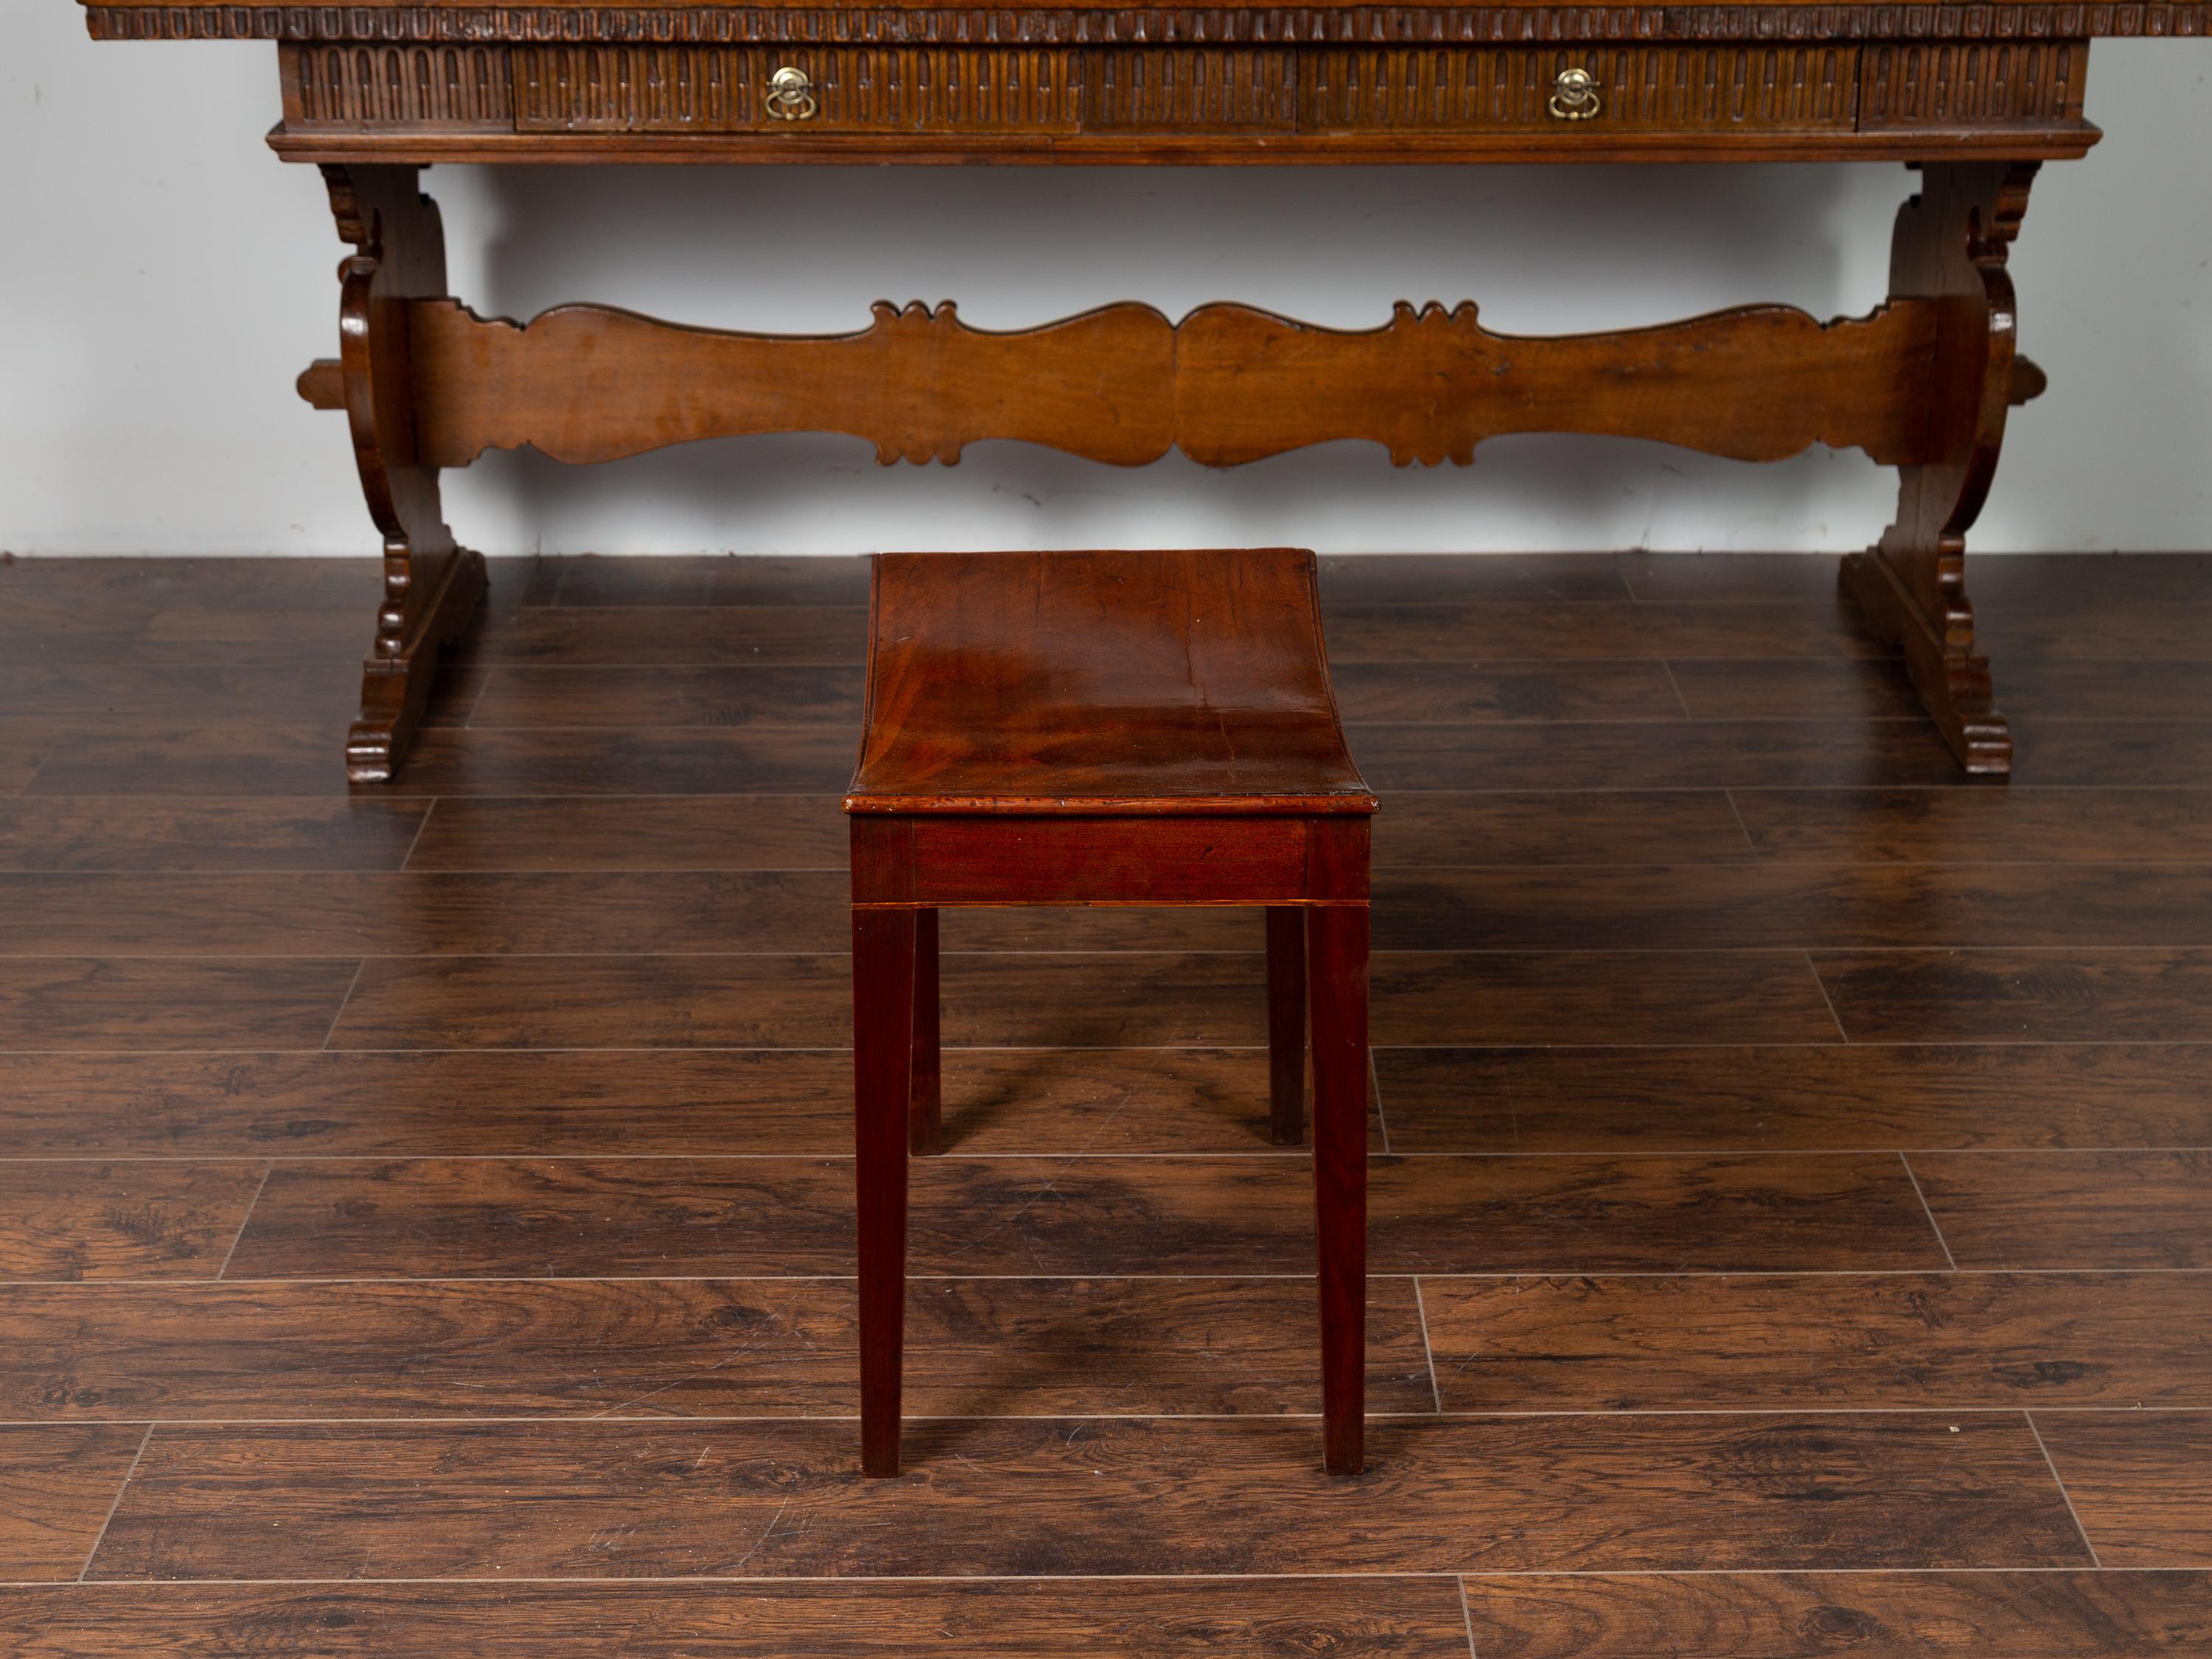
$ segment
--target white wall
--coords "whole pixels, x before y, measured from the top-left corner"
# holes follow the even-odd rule
[[[1547,333],[1650,323],[1745,301],[1786,300],[1821,315],[1863,312],[1881,296],[1890,217],[1910,183],[1897,166],[1482,169],[436,169],[457,292],[486,315],[596,299],[688,322],[807,332],[865,327],[871,300],[954,297],[977,326],[1019,327],[1121,298],[1181,311],[1228,297],[1335,326],[1374,326],[1395,299],[1478,299],[1492,328]],[[340,420],[297,402],[290,380],[310,357],[334,353],[337,243],[313,169],[278,163],[260,142],[276,110],[272,45],[91,43],[70,0],[0,0],[0,548],[20,552],[365,552],[370,544]],[[1784,465],[1743,466],[1651,445],[1545,437],[1493,441],[1471,469],[1394,470],[1379,447],[1344,443],[1218,473],[1180,460],[1123,471],[1007,442],[974,446],[957,468],[878,468],[858,441],[793,436],[702,445],[593,469],[499,454],[447,479],[448,518],[485,551],[858,550],[876,548],[1302,542],[1325,550],[1649,547],[1846,550],[1863,545],[1887,520],[1893,491],[1864,457],[1814,452]],[[2088,107],[2112,135],[2086,161],[2046,167],[2014,258],[2026,349],[2051,373],[2051,394],[2017,416],[1978,547],[2016,550],[2212,548],[2212,41],[2099,43]]]

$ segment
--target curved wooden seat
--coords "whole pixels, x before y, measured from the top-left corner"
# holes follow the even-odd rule
[[[878,556],[874,562],[867,702],[860,763],[844,805],[851,816],[863,1468],[871,1475],[898,1473],[908,1155],[936,1152],[940,1142],[937,908],[943,905],[1219,904],[1266,907],[1272,1133],[1279,1145],[1302,1141],[1310,1013],[1325,1462],[1331,1473],[1357,1473],[1363,1459],[1369,819],[1376,805],[1347,753],[1327,671],[1311,553],[1278,550]]]
[[[866,709],[860,763],[845,805],[848,811],[1166,814],[1372,812],[1376,805],[1346,749],[1323,653],[1313,555],[1299,549],[884,555],[875,560]]]

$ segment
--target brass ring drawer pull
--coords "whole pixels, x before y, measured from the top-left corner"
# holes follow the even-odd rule
[[[1586,70],[1577,67],[1563,70],[1555,79],[1553,91],[1547,103],[1550,114],[1556,118],[1571,121],[1588,120],[1599,115],[1602,107],[1595,78]]]
[[[776,70],[769,80],[765,102],[768,113],[775,118],[793,122],[811,119],[818,110],[811,78],[803,69],[786,65]]]

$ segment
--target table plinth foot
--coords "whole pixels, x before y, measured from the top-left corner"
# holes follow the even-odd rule
[[[395,650],[386,655],[381,649],[386,636],[380,627],[380,653],[364,661],[361,712],[347,734],[345,755],[349,781],[357,784],[383,783],[392,780],[426,710],[443,657],[478,614],[489,585],[484,557],[471,549],[455,549],[439,558],[434,580],[398,623]],[[420,560],[410,562],[410,583],[422,580]]]

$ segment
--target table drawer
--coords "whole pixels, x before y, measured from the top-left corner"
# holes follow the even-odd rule
[[[1300,129],[1314,132],[1440,132],[1567,129],[1643,132],[1848,130],[1854,125],[1859,73],[1856,46],[1725,45],[1702,46],[1571,46],[1557,47],[1319,49],[1305,55],[1299,92]]]
[[[660,133],[801,131],[857,133],[1073,131],[1078,130],[1080,89],[1067,49],[1042,48],[558,46],[514,50],[514,130],[524,132],[611,131]]]

